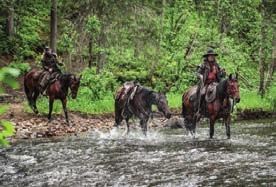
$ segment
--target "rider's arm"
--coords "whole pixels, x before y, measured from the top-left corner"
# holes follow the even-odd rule
[[[205,68],[204,64],[205,63],[201,64],[202,65],[198,66],[197,71],[197,76],[198,78],[202,77],[204,73],[204,68],[205,70],[204,66]]]
[[[220,78],[224,78],[226,75],[225,69],[220,67],[218,64],[217,67],[218,65],[219,75]]]
[[[46,65],[46,61],[45,60],[41,60],[41,63],[42,67],[44,70],[48,70],[50,68]]]

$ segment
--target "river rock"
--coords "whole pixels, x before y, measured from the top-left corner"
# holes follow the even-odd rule
[[[169,119],[165,122],[164,126],[166,127],[173,128],[184,128],[185,126],[184,118],[180,117],[173,117]]]

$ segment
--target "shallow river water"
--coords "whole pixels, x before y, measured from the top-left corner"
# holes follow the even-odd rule
[[[215,139],[208,140],[208,128],[204,126],[197,129],[197,135],[195,140],[182,129],[150,129],[147,137],[143,136],[140,129],[132,129],[129,137],[122,137],[123,129],[115,130],[108,132],[94,131],[87,134],[73,137],[19,141],[9,148],[0,150],[0,186],[276,186],[276,122],[249,122],[232,126],[232,139],[227,141],[224,128],[220,123],[215,126]]]

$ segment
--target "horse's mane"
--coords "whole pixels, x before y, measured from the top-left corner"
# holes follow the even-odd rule
[[[149,88],[143,87],[144,86],[139,86],[137,93],[139,94],[143,94],[144,98],[146,102],[146,103],[151,104],[153,102],[153,98],[152,94],[155,94],[156,92]]]
[[[148,88],[141,86],[139,86],[139,90],[138,91],[139,93],[142,92],[146,95],[151,93],[154,92],[154,91]]]
[[[71,74],[72,73],[64,73],[66,74],[61,74],[58,76],[58,80],[59,80],[62,86],[62,90],[66,93],[68,92],[68,88],[70,85],[70,77],[75,75]]]
[[[219,99],[224,99],[227,95],[226,91],[228,82],[229,79],[227,78],[219,82],[219,84],[217,86],[217,94],[216,92],[217,97],[221,98]]]

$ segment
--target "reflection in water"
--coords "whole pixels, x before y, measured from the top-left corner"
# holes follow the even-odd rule
[[[276,125],[272,123],[266,124],[249,123],[244,125],[236,124],[232,129],[232,139],[227,141],[224,129],[220,124],[216,126],[214,140],[208,140],[208,128],[199,128],[196,139],[193,139],[181,129],[176,130],[166,129],[159,130],[155,129],[150,130],[147,137],[143,136],[140,129],[132,129],[128,136],[122,136],[124,129],[114,129],[109,132],[94,131],[86,135],[56,139],[45,139],[20,142],[8,149],[0,150],[0,186],[45,186],[49,185],[60,186],[172,186],[212,186],[216,185],[229,186],[268,186],[276,186],[276,146],[275,139]]]

